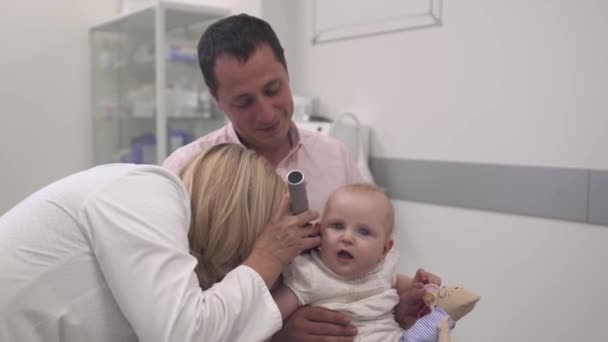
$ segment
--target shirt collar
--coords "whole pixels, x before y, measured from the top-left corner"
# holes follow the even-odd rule
[[[298,129],[293,121],[290,122],[290,127],[288,132],[288,136],[292,146],[288,153],[282,161],[288,159],[292,155],[300,148],[301,144],[301,137]],[[229,122],[227,126],[227,133],[228,141],[232,143],[238,144],[244,146],[240,140],[231,122]]]
[[[284,160],[288,158],[292,155],[300,148],[302,144],[301,141],[301,137],[298,129],[293,121],[290,122],[290,127],[288,132],[288,136],[292,146],[290,150],[284,159]]]
[[[226,128],[227,132],[228,141],[232,143],[238,144],[244,146],[238,137],[238,136],[231,122],[229,122]]]

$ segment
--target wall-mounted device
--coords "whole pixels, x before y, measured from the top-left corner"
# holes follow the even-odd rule
[[[365,182],[375,183],[369,167],[370,149],[370,128],[360,123],[357,117],[351,113],[344,113],[336,118],[333,122],[318,122],[314,121],[302,122],[296,122],[296,125],[300,128],[336,138],[345,144],[350,154],[361,174]]]

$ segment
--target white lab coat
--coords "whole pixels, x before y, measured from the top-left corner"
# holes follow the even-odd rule
[[[159,167],[115,164],[97,167],[63,179],[37,192],[0,217],[0,341],[54,342],[95,341],[264,341],[282,326],[281,316],[264,282],[254,270],[246,266],[239,266],[208,291],[201,291],[194,270],[197,261],[189,252],[187,234],[190,218],[189,197],[179,178]]]

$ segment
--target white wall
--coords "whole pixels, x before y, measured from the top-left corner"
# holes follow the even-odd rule
[[[89,52],[88,28],[118,15],[121,9],[122,0],[90,0],[86,1],[66,0],[50,1],[12,0],[0,2],[0,42],[3,52],[0,56],[0,104],[2,111],[0,118],[0,200],[0,215],[33,191],[54,180],[88,167],[92,164],[91,126],[89,101],[90,97]],[[261,11],[261,0],[181,0],[188,3],[196,3],[231,8],[236,13],[244,12],[259,16]]]
[[[469,286],[483,296],[475,310],[461,321],[453,333],[453,341],[484,342],[527,342],[608,341],[608,333],[605,328],[605,308],[608,304],[608,296],[605,290],[607,279],[604,263],[607,258],[608,228],[560,221],[555,221],[405,202],[396,202],[397,221],[400,229],[395,241],[402,255],[401,270],[410,274],[420,267],[440,274],[446,283]]]
[[[44,1],[22,0],[0,2],[0,43],[3,52],[0,56],[0,107],[2,111],[0,118],[0,159],[0,215],[35,189],[53,180],[89,166],[91,162],[91,134],[89,112],[89,62],[88,27],[119,12],[119,1],[95,0],[84,1],[72,0]]]
[[[299,40],[301,46],[295,63],[302,66],[293,79],[295,91],[317,94],[322,97],[322,109],[331,114],[352,110],[373,126],[383,138],[375,140],[374,153],[381,156],[447,160],[458,160],[533,165],[584,167],[608,169],[608,159],[604,152],[608,146],[605,91],[608,81],[608,45],[604,44],[608,35],[608,22],[604,19],[608,3],[601,1],[500,1],[465,0],[456,2],[444,1],[444,27],[391,34],[314,46],[310,44],[312,29],[310,22],[311,8],[310,2],[298,2],[298,7],[293,9],[302,24]]]
[[[261,17],[268,21],[275,31],[283,47],[288,66],[292,88],[295,83],[294,77],[298,72],[304,68],[300,67],[297,63],[292,66],[291,62],[298,62],[300,45],[303,43],[299,41],[301,33],[301,29],[300,16],[296,15],[292,15],[293,1],[277,0],[263,0],[261,3]]]
[[[287,56],[294,92],[321,97],[321,110],[330,115],[351,111],[372,127],[375,134],[372,148],[374,156],[505,164],[608,169],[608,105],[605,94],[608,84],[608,23],[605,19],[608,3],[596,0],[551,1],[444,0],[444,27],[390,34],[312,46],[311,1],[294,2],[284,16],[299,23],[295,51]],[[604,319],[608,296],[602,289],[608,278],[604,263],[608,258],[608,227],[396,201],[398,228],[397,245],[403,256],[402,270],[411,273],[419,266],[437,272],[447,282],[469,286],[483,295],[480,304],[454,331],[454,341],[532,342],[537,341],[608,340]]]

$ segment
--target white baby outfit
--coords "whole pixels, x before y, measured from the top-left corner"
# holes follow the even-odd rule
[[[293,291],[297,297],[300,305],[320,306],[329,309],[345,313],[352,318],[352,324],[357,327],[358,333],[355,341],[399,341],[402,335],[402,330],[396,322],[392,311],[399,301],[399,297],[394,287],[396,276],[396,268],[399,256],[396,251],[391,250],[380,264],[371,272],[357,279],[347,280],[331,271],[321,260],[318,252],[314,251],[297,257],[283,274],[285,285]]]

